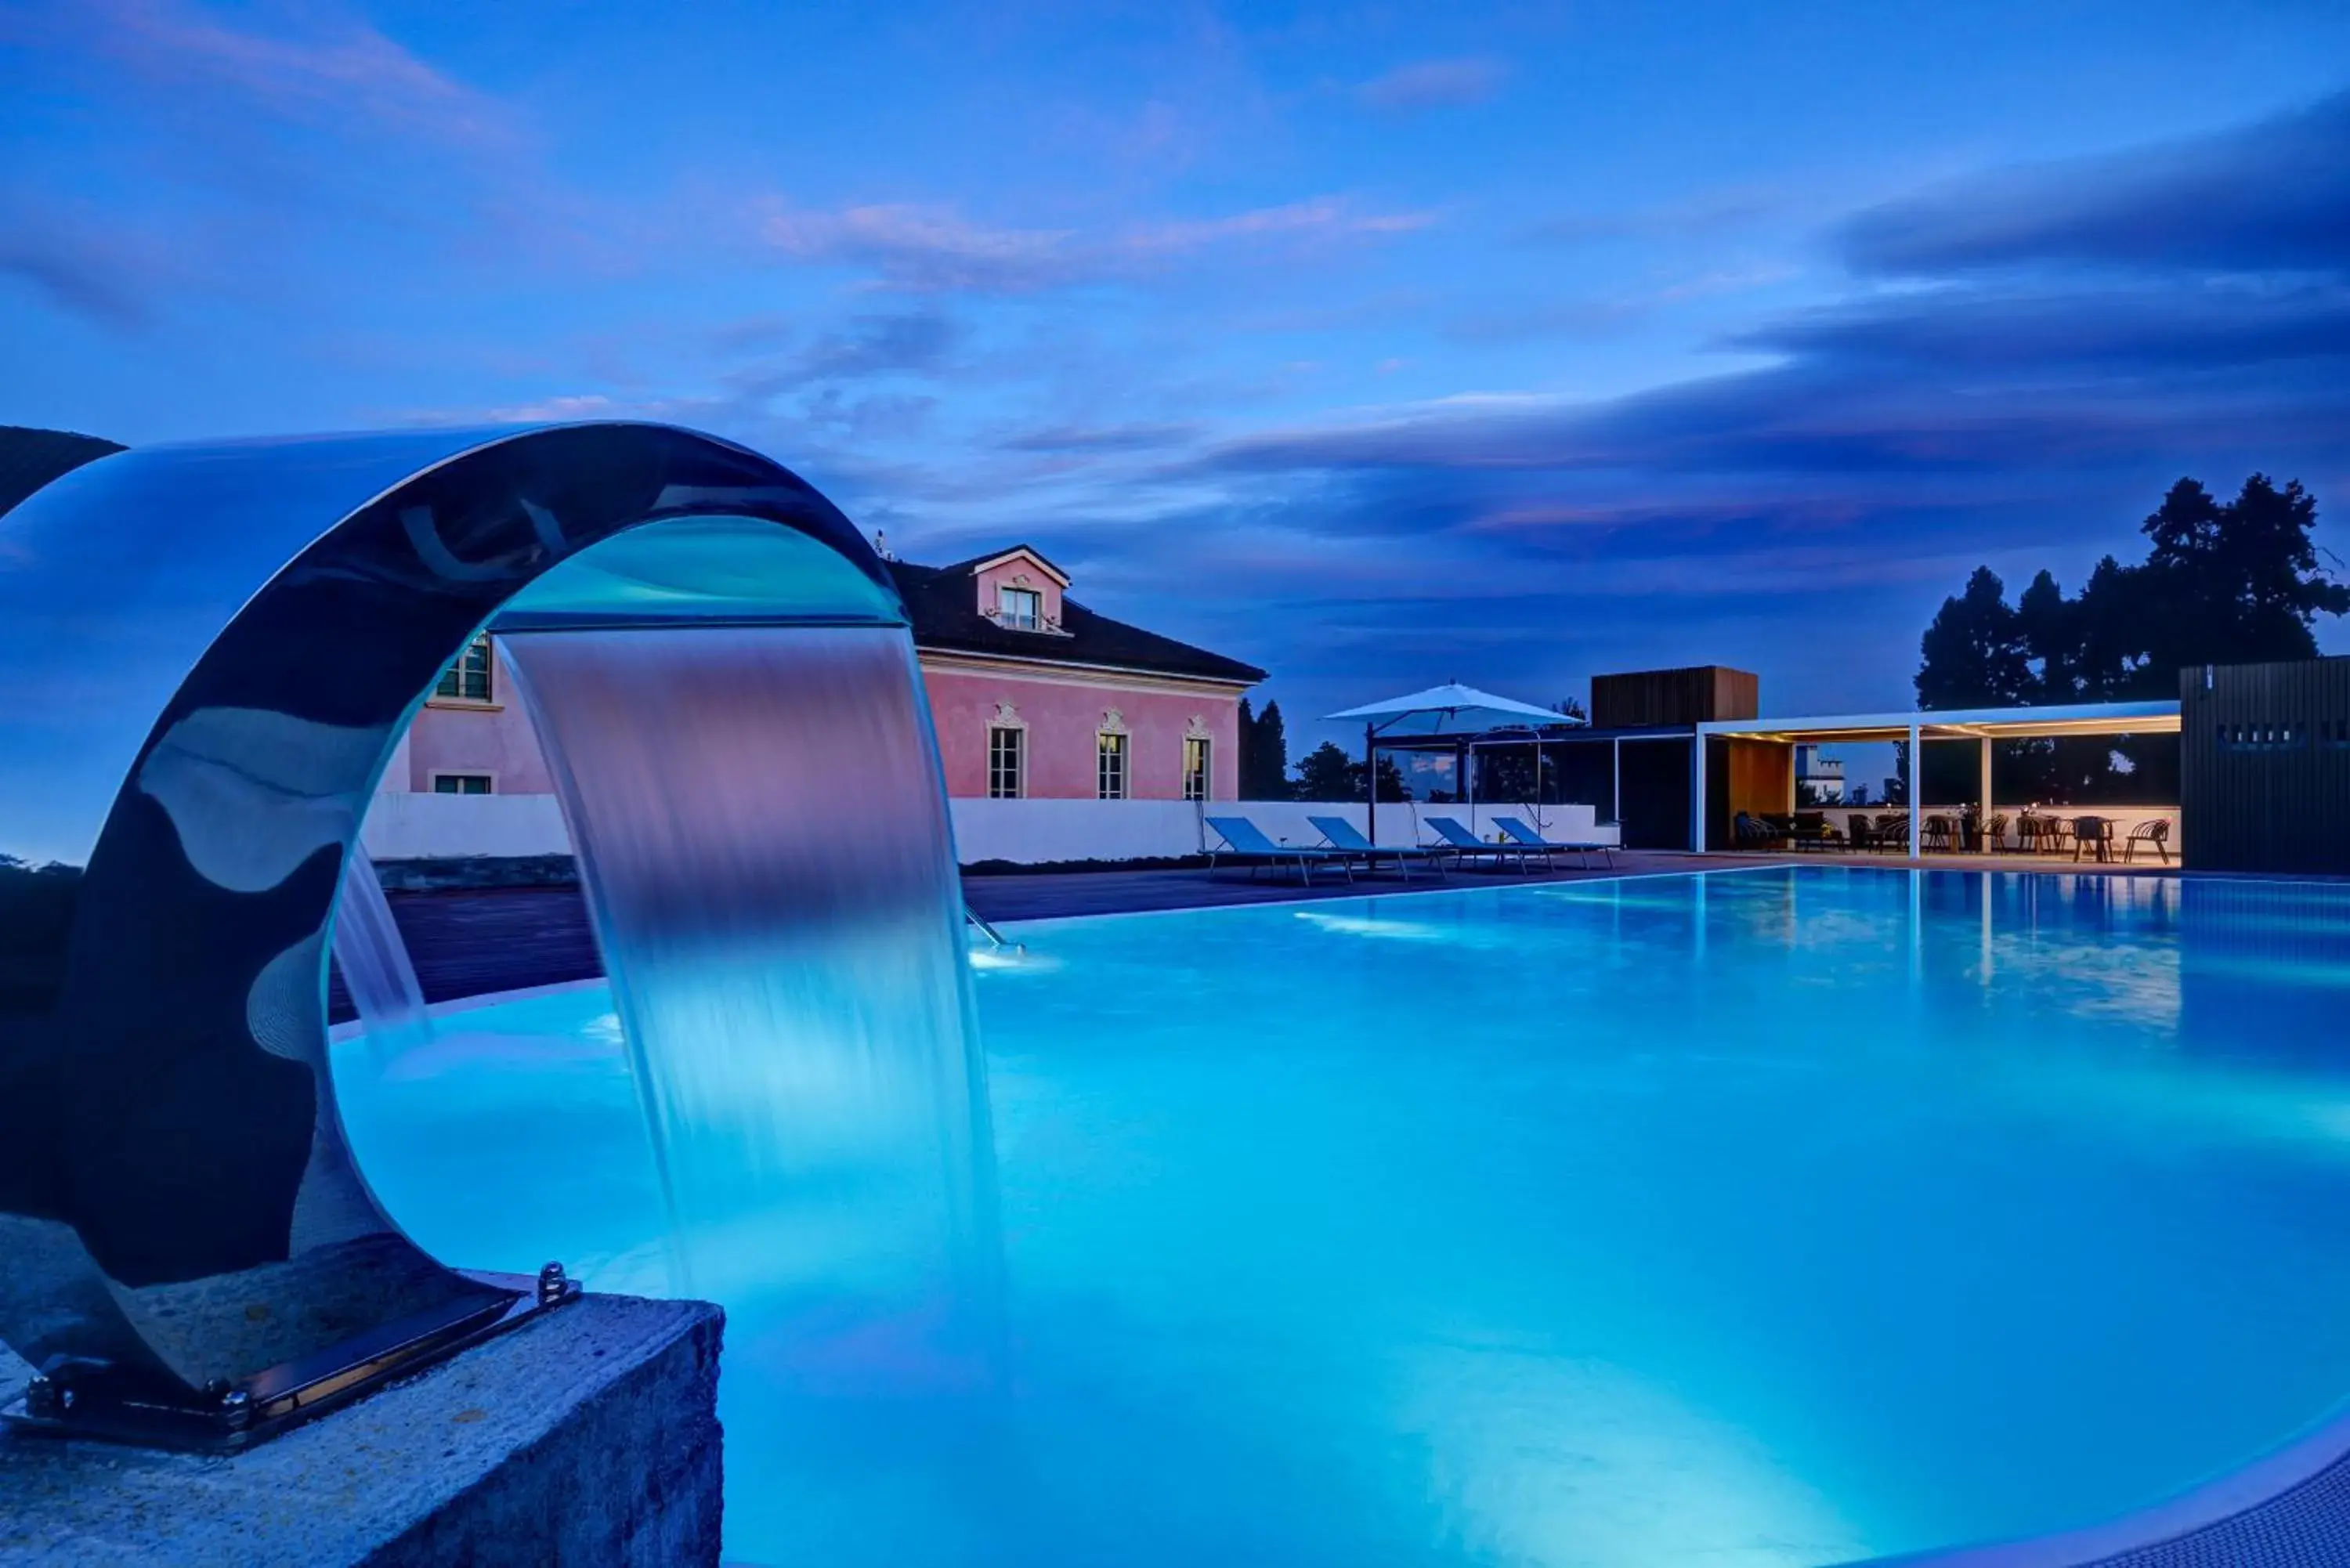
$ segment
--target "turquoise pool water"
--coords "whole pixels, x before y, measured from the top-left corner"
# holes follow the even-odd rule
[[[1025,956],[975,955],[1001,1192],[1007,1335],[996,1366],[934,1354],[921,1326],[767,1301],[749,1283],[731,1301],[724,1377],[730,1559],[775,1563],[1807,1565],[2048,1529],[2113,1514],[2247,1459],[2331,1413],[2350,1386],[2350,888],[1801,867],[1025,924]],[[584,987],[445,1014],[432,1044],[381,1063],[348,1041],[337,1058],[352,1137],[379,1193],[427,1248],[463,1265],[525,1269],[560,1256],[605,1288],[664,1288],[660,1211],[608,998]],[[854,1246],[795,1226],[739,1240],[750,1258]]]

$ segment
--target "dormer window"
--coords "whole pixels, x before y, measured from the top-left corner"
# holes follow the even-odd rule
[[[1029,631],[1041,630],[1043,624],[1042,595],[1038,590],[1004,586],[999,588],[999,621],[1009,628]]]

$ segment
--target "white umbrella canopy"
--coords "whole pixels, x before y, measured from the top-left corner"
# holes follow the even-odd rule
[[[1457,683],[1451,683],[1326,715],[1326,721],[1360,721],[1379,735],[1395,737],[1472,736],[1499,729],[1574,724],[1580,722],[1552,710],[1517,701]]]

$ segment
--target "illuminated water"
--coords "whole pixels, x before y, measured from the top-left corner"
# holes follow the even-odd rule
[[[636,1080],[670,1222],[671,1280],[681,1291],[730,1300],[748,1291],[826,1316],[853,1312],[860,1333],[885,1320],[911,1341],[931,1342],[933,1320],[970,1318],[982,1344],[993,1343],[997,1252],[983,1069],[972,1033],[954,853],[910,638],[898,627],[746,626],[546,631],[507,635],[502,642],[555,775]]]
[[[429,1033],[430,1021],[421,987],[374,864],[364,853],[348,857],[338,886],[332,939],[333,957],[357,1015],[380,1049],[404,1049]]]
[[[996,1385],[879,1325],[854,1334],[805,1301],[732,1300],[723,1383],[730,1559],[779,1563],[1808,1565],[2083,1521],[2158,1497],[2255,1454],[2327,1414],[2350,1386],[2349,888],[1804,867],[1024,925],[1025,957],[974,956],[992,1084],[1010,1323],[1009,1374]],[[662,1219],[608,997],[592,986],[444,1015],[435,1043],[345,1091],[353,1140],[379,1192],[428,1247],[455,1262],[515,1269],[561,1256],[603,1287],[660,1287]],[[733,1237],[754,1256],[853,1248],[837,1228],[791,1223]]]

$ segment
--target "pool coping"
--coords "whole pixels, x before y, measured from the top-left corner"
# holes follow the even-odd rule
[[[2283,1502],[2350,1459],[2350,1414],[2338,1407],[2335,1414],[2270,1452],[2172,1496],[2111,1519],[2049,1534],[1866,1559],[1846,1568],[2095,1568],[2124,1563],[2142,1553],[2174,1546],[2195,1552],[2192,1539]],[[2235,1553],[2187,1559],[2233,1568],[2255,1568],[2258,1563],[2297,1564],[2319,1560],[2297,1555],[2254,1558]],[[2336,1548],[2350,1541],[2350,1516],[2336,1509],[2338,1538],[2327,1543]],[[2291,1552],[2296,1543],[2288,1529],[2269,1543]]]

